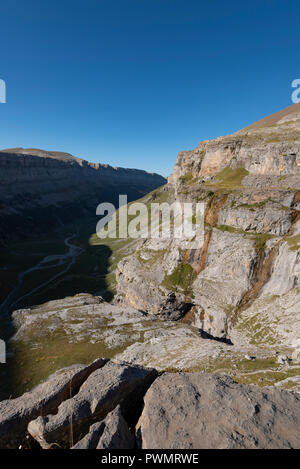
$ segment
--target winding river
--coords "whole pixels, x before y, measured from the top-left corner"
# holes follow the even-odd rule
[[[68,250],[65,254],[53,255],[47,255],[36,265],[25,270],[18,275],[17,283],[15,287],[0,305],[0,314],[4,315],[8,313],[23,299],[35,293],[57,279],[57,278],[66,273],[75,262],[76,258],[83,252],[82,248],[72,243],[71,240],[77,236],[75,234],[64,239],[64,242],[68,249]],[[25,277],[32,272],[62,266],[60,265],[67,264],[65,268],[60,272],[54,275],[46,281],[42,283],[24,295],[17,297],[23,284]]]

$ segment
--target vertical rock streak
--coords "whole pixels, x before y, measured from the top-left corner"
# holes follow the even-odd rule
[[[219,214],[222,208],[226,202],[229,194],[222,194],[221,196],[215,195],[210,202],[206,210],[205,215],[205,223],[209,225],[209,228],[205,236],[204,242],[202,247],[196,252],[195,256],[196,260],[198,258],[194,267],[195,272],[198,274],[204,270],[206,265],[210,241],[212,236],[213,228],[218,225]]]
[[[248,308],[260,294],[264,286],[270,278],[272,273],[272,267],[276,256],[282,243],[289,237],[293,236],[295,225],[300,219],[300,212],[297,210],[292,210],[292,221],[291,226],[287,233],[274,245],[267,257],[266,258],[264,248],[259,249],[256,263],[254,267],[252,278],[252,287],[243,295],[236,312],[231,321],[232,325],[236,324],[240,312]],[[294,197],[293,204],[295,204],[300,198],[300,192],[296,192]]]

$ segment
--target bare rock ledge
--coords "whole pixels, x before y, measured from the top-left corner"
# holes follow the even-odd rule
[[[76,365],[52,376],[34,390],[16,399],[0,402],[0,448],[18,448],[27,439],[26,426],[29,433],[42,448],[101,449],[130,449],[138,446],[143,449],[162,449],[241,448],[300,448],[300,395],[296,392],[270,387],[260,388],[253,385],[238,384],[226,375],[181,372],[158,374],[155,369],[141,367],[115,360],[98,359],[89,366]]]

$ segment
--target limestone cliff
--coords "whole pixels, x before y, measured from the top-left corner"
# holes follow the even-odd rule
[[[234,170],[241,168],[249,172],[249,179],[243,181],[243,185],[252,186],[253,176],[265,176],[265,178],[258,178],[257,182],[264,181],[280,183],[277,177],[284,177],[286,187],[287,179],[291,178],[291,183],[299,186],[300,176],[300,103],[299,103],[264,119],[232,135],[207,141],[200,142],[197,148],[191,151],[180,152],[173,172],[169,179],[170,183],[177,184],[180,178],[183,178],[190,174],[203,180],[203,182],[211,179],[218,173],[226,168],[230,168]]]
[[[210,336],[236,343],[248,343],[262,345],[266,347],[288,347],[297,354],[300,348],[300,272],[300,104],[290,107],[230,136],[200,143],[195,150],[179,153],[174,170],[164,191],[159,190],[149,198],[149,203],[164,196],[171,202],[203,201],[205,205],[205,238],[201,248],[187,251],[182,249],[179,242],[162,240],[158,242],[147,240],[136,244],[135,254],[120,261],[117,271],[119,300],[145,311],[150,311],[159,316],[191,323]]]

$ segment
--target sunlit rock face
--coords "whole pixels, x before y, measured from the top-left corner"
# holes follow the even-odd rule
[[[180,152],[173,172],[169,179],[170,183],[175,184],[183,176],[190,171],[196,176],[206,179],[214,176],[225,168],[245,168],[251,175],[264,176],[300,176],[300,155],[299,151],[300,137],[300,112],[299,103],[256,123],[232,135],[207,141],[200,142],[196,150]]]
[[[194,150],[180,152],[165,190],[169,195],[169,202],[203,202],[205,206],[205,233],[203,246],[196,250],[185,250],[177,243],[162,240],[155,246],[149,241],[136,245],[136,252],[120,261],[117,270],[118,292],[121,301],[163,317],[171,294],[173,299],[173,312],[171,318],[192,324],[215,338],[234,341],[262,342],[266,346],[284,346],[297,348],[295,337],[300,311],[295,311],[294,302],[300,284],[300,239],[299,231],[300,209],[300,103],[264,119],[232,135],[202,142]],[[244,337],[246,318],[251,316],[255,304],[259,308],[251,332]],[[284,298],[292,298],[286,304],[286,319],[289,323],[283,332],[282,321],[278,322],[278,311],[282,311]],[[265,305],[260,307],[260,301],[269,298],[268,315],[264,317]],[[161,197],[158,189],[157,198]],[[276,296],[275,302],[270,299]]]

